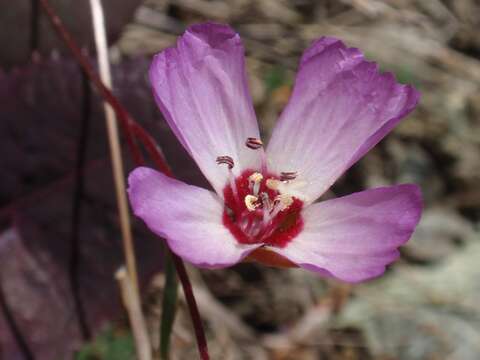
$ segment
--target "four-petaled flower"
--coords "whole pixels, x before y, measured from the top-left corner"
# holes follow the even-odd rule
[[[157,103],[170,127],[214,188],[215,192],[186,184],[145,167],[136,168],[129,176],[129,198],[134,211],[153,232],[166,239],[172,251],[184,259],[200,267],[215,268],[230,266],[247,258],[277,266],[297,266],[349,282],[357,282],[380,275],[399,254],[397,248],[408,240],[420,218],[422,203],[418,186],[409,184],[378,188],[318,203],[314,203],[341,175],[375,145],[404,117],[415,108],[420,94],[412,87],[398,84],[391,73],[380,74],[376,64],[365,60],[359,49],[349,48],[335,38],[323,37],[313,43],[302,56],[292,95],[276,126],[265,151],[261,140],[245,74],[244,51],[239,35],[228,26],[209,23],[190,27],[174,46],[156,55],[150,70],[150,78]]]

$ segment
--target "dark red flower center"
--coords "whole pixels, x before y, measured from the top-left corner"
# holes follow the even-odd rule
[[[302,230],[303,224],[301,213],[303,202],[295,197],[278,193],[276,185],[281,181],[278,177],[268,174],[246,170],[223,189],[225,205],[223,216],[223,222],[240,244],[253,244],[260,243],[271,246],[284,247]]]

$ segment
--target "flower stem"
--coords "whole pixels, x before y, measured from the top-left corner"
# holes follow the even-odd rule
[[[169,254],[174,264],[183,289],[184,294],[189,308],[200,354],[203,360],[209,360],[207,343],[202,324],[200,315],[191,284],[184,264],[182,259],[168,249]],[[139,138],[157,167],[163,171],[167,176],[172,176],[172,171],[166,163],[163,157],[161,150],[150,135],[140,126],[136,123],[132,125],[132,130],[135,136]]]
[[[78,46],[71,35],[65,27],[63,23],[50,4],[48,0],[39,0],[42,9],[50,20],[54,28],[72,53],[76,60],[84,71],[89,79],[106,102],[108,102],[115,112],[125,135],[128,147],[131,155],[136,165],[140,166],[144,164],[144,160],[139,145],[135,142],[135,138],[142,142],[159,169],[169,176],[172,174],[158,146],[147,132],[137,123],[114,95],[104,84]],[[186,298],[195,332],[198,347],[200,355],[203,360],[209,360],[207,343],[202,323],[190,281],[183,262],[179,257],[172,253],[172,257]]]
[[[140,141],[147,151],[150,157],[154,162],[158,169],[165,174],[173,178],[173,174],[164,157],[160,147],[158,145],[148,132],[136,122],[132,122],[130,125],[130,130],[134,136],[136,138]]]
[[[175,265],[170,251],[165,251],[164,258],[164,265],[165,283],[162,304],[161,326],[160,331],[160,355],[161,359],[166,360],[170,359],[169,355],[172,331],[175,318],[177,301],[178,287],[178,282],[176,274]]]
[[[209,358],[208,349],[205,335],[201,321],[201,319],[188,275],[184,264],[181,258],[172,252],[171,254],[176,267],[177,273],[182,284],[183,289],[187,302],[194,327],[198,347],[202,360],[208,360]]]
[[[191,284],[184,264],[182,259],[168,249],[167,250],[172,259],[182,286],[192,320],[199,350],[202,360],[209,360],[207,343],[202,324],[200,315]],[[172,172],[166,163],[161,152],[161,150],[150,135],[140,126],[138,124],[134,124],[131,129],[137,137],[140,138],[153,161],[155,162],[157,167],[163,171],[167,176],[172,176]]]

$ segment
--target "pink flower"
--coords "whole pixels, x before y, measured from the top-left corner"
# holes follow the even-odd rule
[[[312,44],[302,56],[292,95],[277,124],[265,151],[261,140],[245,74],[244,50],[239,36],[228,26],[209,23],[190,27],[175,45],[156,55],[150,70],[150,77],[156,100],[166,120],[213,187],[215,192],[186,184],[145,167],[135,169],[129,176],[129,198],[134,211],[153,232],[166,239],[172,251],[184,259],[200,267],[215,268],[230,266],[248,257],[273,265],[297,266],[348,282],[356,282],[382,275],[386,266],[400,256],[397,248],[408,240],[420,218],[422,203],[419,187],[410,184],[378,188],[322,202],[314,203],[342,174],[376,144],[404,117],[415,108],[420,95],[413,87],[398,84],[391,73],[380,74],[376,64],[367,61],[358,49],[348,48],[339,40],[324,36]]]

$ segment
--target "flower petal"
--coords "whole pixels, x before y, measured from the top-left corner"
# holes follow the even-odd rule
[[[422,203],[420,191],[417,186],[407,184],[364,191],[347,196],[314,204],[305,209],[302,214],[304,222],[304,230],[284,248],[269,248],[302,267],[319,273],[325,276],[331,276],[349,282],[358,282],[381,275],[385,271],[385,266],[394,261],[399,255],[397,248],[408,240],[412,234],[420,218]]]
[[[321,38],[310,47],[303,55],[292,95],[275,128],[267,150],[270,170],[275,173],[296,171],[297,175],[295,191],[303,194],[303,201],[312,202],[328,189],[338,177],[384,137],[399,121],[415,108],[420,94],[412,87],[398,84],[391,73],[380,74],[376,64],[366,61],[358,49],[348,48],[339,40],[332,38]]]
[[[240,245],[232,236],[228,229],[222,225],[223,202],[212,192],[198,187],[192,186],[166,176],[154,170],[144,167],[139,167],[130,173],[128,180],[129,184],[128,190],[130,202],[135,214],[142,219],[153,232],[166,239],[173,252],[187,261],[200,267],[213,268],[230,266],[240,261],[260,245]]]
[[[176,47],[170,48],[156,55],[150,69],[150,78],[157,102],[166,120],[180,141],[197,163],[201,170],[220,196],[227,181],[228,173],[224,166],[218,166],[215,159],[219,156],[230,156],[235,164],[233,171],[235,175],[241,174],[242,170],[249,168],[258,169],[261,163],[261,149],[256,151],[246,147],[245,143],[248,137],[259,138],[259,131],[245,74],[244,51],[239,35],[228,26],[209,23],[190,27],[178,41]]]

